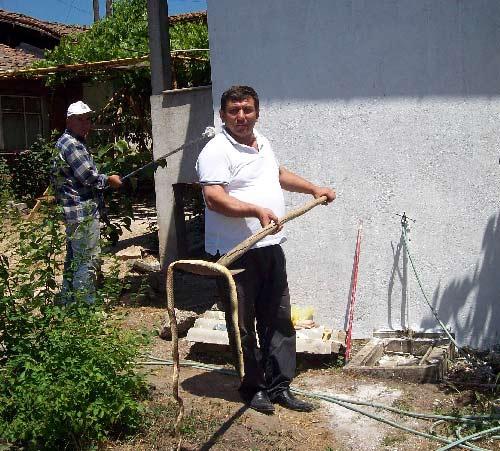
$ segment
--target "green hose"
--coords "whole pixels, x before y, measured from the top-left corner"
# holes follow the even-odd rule
[[[496,426],[486,430],[481,431],[471,435],[459,439],[446,445],[446,446],[440,448],[436,451],[445,451],[450,449],[456,446],[460,446],[463,443],[468,441],[477,439],[483,437],[499,430],[500,430],[500,426]]]
[[[421,419],[432,419],[449,421],[474,423],[493,420],[500,419],[500,415],[480,415],[452,416],[418,413],[399,409],[386,405],[333,396],[321,393],[318,394],[306,392],[299,389],[292,388],[291,390],[298,394],[306,396],[323,396],[330,397],[338,401],[358,405],[362,405],[375,408],[387,410],[398,414]],[[182,365],[216,372],[227,375],[237,375],[234,370],[213,365],[184,359],[181,363]],[[173,361],[152,356],[147,357],[154,361],[139,362],[140,365],[173,365]]]
[[[408,242],[406,232],[406,223],[402,221],[402,231],[405,247],[405,249],[412,267],[415,276],[423,296],[428,306],[431,310],[435,318],[439,324],[450,340],[456,347],[457,349],[461,350],[461,348],[456,341],[442,321],[440,319],[435,308],[431,305],[425,292],[421,281],[414,264],[413,259],[409,250]],[[466,354],[467,358],[469,356]]]
[[[455,434],[456,432],[457,439],[462,439],[461,431],[463,427],[463,425],[459,425],[455,430]],[[465,441],[464,444],[469,446],[473,449],[477,449],[472,444],[467,441]]]
[[[435,308],[431,304],[425,292],[421,281],[417,271],[411,254],[409,250],[407,235],[407,223],[406,218],[404,215],[401,222],[402,228],[402,233],[404,241],[406,253],[407,253],[410,263],[424,299],[434,316],[436,320],[450,340],[462,355],[472,364],[480,364],[485,365],[485,363],[476,359],[459,346],[455,339],[444,324],[439,317]],[[495,374],[489,368],[489,372],[491,376],[495,377]]]

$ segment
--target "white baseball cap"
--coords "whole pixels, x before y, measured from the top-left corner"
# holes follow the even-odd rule
[[[67,113],[67,117],[69,117],[73,115],[80,115],[93,112],[89,106],[83,102],[82,101],[78,101],[76,102],[71,104],[68,108]]]

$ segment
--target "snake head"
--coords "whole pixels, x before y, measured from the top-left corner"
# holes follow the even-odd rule
[[[215,127],[209,127],[211,126],[207,127],[206,126],[204,133],[203,131],[202,136],[206,137],[207,138],[213,138],[215,135],[216,134]]]

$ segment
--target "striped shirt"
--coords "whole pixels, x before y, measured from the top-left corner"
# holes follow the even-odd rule
[[[53,161],[53,183],[58,203],[63,207],[66,223],[79,223],[90,216],[99,217],[99,206],[101,205],[102,191],[106,187],[108,176],[99,173],[91,156],[85,145],[83,138],[77,136],[67,129],[55,144],[59,152]]]

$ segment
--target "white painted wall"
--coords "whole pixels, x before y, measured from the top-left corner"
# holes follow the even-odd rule
[[[405,212],[417,222],[411,226],[411,251],[426,291],[442,320],[456,333],[459,343],[483,347],[500,342],[500,217],[497,204],[500,193],[499,141],[500,97],[500,3],[496,0],[252,0],[208,0],[214,107],[217,111],[220,94],[232,84],[251,84],[261,96],[260,130],[269,137],[282,164],[319,184],[335,186],[339,199],[330,207],[319,208],[287,225],[289,240],[285,245],[293,303],[315,305],[317,320],[334,328],[344,328],[358,220],[364,220],[364,228],[353,336],[370,337],[373,329],[410,327],[417,330],[435,330],[437,324],[422,297],[410,266],[405,271],[403,254],[399,248],[401,235],[400,220],[395,214]],[[302,195],[287,195],[289,209],[306,201]]]

